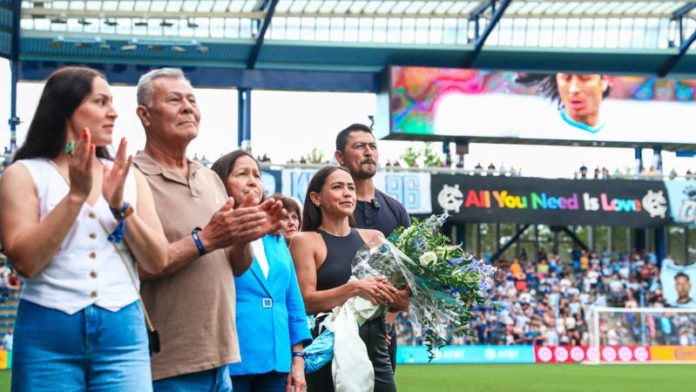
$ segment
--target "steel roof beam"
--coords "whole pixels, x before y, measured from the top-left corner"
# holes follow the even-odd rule
[[[696,2],[690,2],[677,9],[673,14],[670,23],[674,22],[678,23],[678,28],[679,50],[677,54],[670,57],[665,62],[660,68],[656,74],[660,77],[664,77],[671,71],[686,53],[696,38],[696,31],[695,29],[689,37],[684,41],[684,26],[683,19],[692,11],[696,8]],[[674,41],[670,41],[670,45],[671,47]]]
[[[247,63],[247,69],[254,69],[264,42],[266,32],[271,23],[274,12],[279,0],[264,0],[264,7],[266,10],[264,19],[259,26],[255,44],[251,50]]]
[[[179,19],[183,16],[181,12],[163,11],[152,12],[148,11],[134,11],[130,10],[126,11],[116,10],[109,11],[97,10],[73,10],[51,9],[22,9],[22,17],[27,18],[45,17],[86,18],[98,18],[102,19],[109,18],[124,18],[143,19],[143,17],[150,19]],[[186,13],[187,16],[193,18],[244,18],[261,20],[266,14],[262,11],[252,12],[222,12],[210,11],[208,12],[194,12]]]
[[[82,10],[46,8],[40,9],[26,8],[22,10],[22,18],[53,17],[80,18],[125,18],[142,19],[144,16],[151,19],[181,19],[181,12],[171,11],[156,11],[112,10],[108,11],[100,10]],[[306,12],[287,11],[274,13],[274,16],[285,17],[340,18],[352,19],[361,18],[375,19],[388,18],[442,19],[451,18],[468,18],[472,21],[477,13],[483,14],[490,6],[490,1],[480,4],[471,12],[451,13],[403,14],[399,13],[366,13]],[[639,19],[675,17],[679,13],[685,16],[694,9],[691,2],[674,12],[656,12],[650,11],[643,14],[639,11],[615,13],[587,12],[574,13],[570,12],[523,13],[516,11],[507,13],[506,17],[529,19],[555,19],[559,18],[572,19],[595,18],[634,18]],[[243,18],[261,20],[265,15],[264,11],[251,11],[226,12],[220,11],[197,11],[186,13],[190,18]]]
[[[677,9],[672,15],[672,19],[677,19],[681,18],[685,16],[693,10],[696,9],[696,2],[690,2]]]
[[[667,75],[685,55],[689,48],[693,43],[696,39],[696,31],[695,29],[687,40],[682,42],[679,49],[679,52],[668,59],[658,71],[657,74],[659,77],[663,77]]]
[[[510,4],[512,0],[503,0],[497,8],[494,0],[490,1],[490,6],[494,11],[482,34],[477,37],[473,50],[467,57],[467,59],[464,65],[465,68],[471,67],[481,51],[488,37],[502,17],[505,11]]]

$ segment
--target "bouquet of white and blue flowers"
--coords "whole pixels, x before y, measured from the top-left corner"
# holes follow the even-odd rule
[[[386,278],[395,286],[401,288],[408,285],[412,293],[408,310],[408,319],[417,334],[421,334],[428,351],[431,360],[434,356],[434,350],[443,346],[450,340],[449,331],[465,331],[471,319],[473,306],[484,301],[485,293],[489,288],[489,279],[496,271],[494,267],[466,253],[461,246],[451,244],[449,238],[441,233],[441,227],[449,216],[445,215],[438,216],[433,215],[426,220],[415,220],[409,228],[399,228],[392,233],[386,242],[376,247],[360,250],[353,263],[353,276],[360,278],[379,276]]]
[[[424,221],[414,220],[410,227],[396,229],[383,244],[367,244],[353,259],[353,279],[380,277],[386,279],[399,289],[407,287],[411,290],[408,318],[415,332],[422,335],[431,360],[435,357],[435,350],[450,341],[449,331],[466,331],[472,316],[472,307],[484,301],[486,291],[490,288],[488,282],[495,272],[495,268],[468,254],[458,245],[452,245],[447,237],[440,232],[448,216],[444,215],[438,216],[434,215]],[[357,325],[388,310],[386,306],[374,304],[360,297],[353,297],[344,304],[335,308],[321,324],[327,329],[304,351],[307,355],[307,371],[312,372],[334,357],[332,372],[337,391],[370,390],[370,386],[338,388],[356,381],[356,372],[366,372],[365,378],[370,379],[371,368],[364,346],[357,333]],[[362,346],[361,350],[355,352],[354,346]]]

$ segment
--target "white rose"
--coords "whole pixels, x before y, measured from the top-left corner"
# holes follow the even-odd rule
[[[429,251],[424,253],[424,254],[420,256],[419,261],[422,266],[428,266],[436,262],[437,260],[437,256],[434,252],[430,251]]]

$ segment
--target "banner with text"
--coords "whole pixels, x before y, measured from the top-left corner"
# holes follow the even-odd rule
[[[535,346],[534,351],[536,363],[581,363],[586,361],[591,362],[619,362],[624,363],[629,362],[650,362],[651,358],[649,348],[644,346],[602,346],[599,350],[595,347],[581,346]]]
[[[663,181],[611,180],[574,180],[509,177],[433,174],[431,178],[433,213],[449,212],[457,222],[501,222],[564,225],[606,225],[640,227],[662,226],[669,221],[669,209],[665,187]]]
[[[429,363],[436,364],[472,364],[499,363],[522,364],[531,364],[535,363],[534,350],[532,346],[477,346],[465,345],[467,346],[446,346],[435,352],[435,358]],[[397,349],[397,354],[396,358],[397,364],[428,364],[428,354],[425,346],[408,346],[400,345]]]
[[[666,180],[665,184],[667,191],[672,218],[675,223],[682,224],[686,224],[696,228],[696,181],[676,180]]]
[[[696,308],[696,263],[685,265],[677,265],[674,260],[670,258],[665,258],[662,263],[660,273],[660,281],[664,300],[671,306],[682,308]]]
[[[696,346],[654,346],[650,348],[652,359],[655,362],[681,362],[696,363]]]
[[[373,178],[376,187],[396,199],[404,205],[409,214],[431,214],[431,197],[430,193],[424,190],[430,189],[430,173],[410,173],[400,172],[378,171]],[[282,190],[283,195],[296,198],[303,203],[306,195],[308,185],[317,169],[284,169],[281,176]]]

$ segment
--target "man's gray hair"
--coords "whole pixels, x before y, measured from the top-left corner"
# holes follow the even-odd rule
[[[138,82],[137,89],[137,104],[149,107],[152,105],[152,99],[151,84],[153,80],[165,77],[183,79],[190,83],[181,69],[177,68],[161,68],[152,70],[141,76]]]

